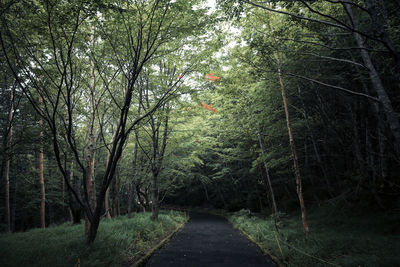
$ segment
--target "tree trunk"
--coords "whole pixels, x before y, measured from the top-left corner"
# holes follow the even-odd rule
[[[205,195],[207,202],[208,204],[210,200],[209,197],[208,191],[206,186],[200,179],[200,183],[201,183],[204,190]]]
[[[119,194],[120,190],[120,173],[118,168],[117,168],[115,177],[113,183],[113,199],[112,204],[113,208],[112,209],[113,213],[113,217],[115,218],[119,216],[120,216],[120,198]]]
[[[133,186],[132,180],[130,184],[129,182],[128,189],[128,199],[127,212],[128,218],[131,218],[132,208],[133,206],[134,192],[132,192],[133,190],[134,184]]]
[[[381,199],[376,189],[377,187],[377,175],[378,173],[376,167],[374,156],[376,154],[373,150],[371,140],[370,134],[369,132],[368,121],[366,121],[365,133],[366,153],[366,162],[368,163],[370,171],[371,171],[372,180],[370,180],[370,186],[371,192],[375,199],[376,203],[379,207],[383,209],[385,208]]]
[[[382,112],[379,104],[373,101],[370,101],[377,123],[376,129],[377,133],[379,150],[379,170],[380,176],[382,180],[379,182],[381,189],[384,187],[384,181],[386,180],[387,172],[387,166],[385,156],[386,148],[385,150],[386,144],[386,138],[384,134],[385,130],[384,115]],[[361,84],[363,89],[366,94],[370,94],[368,88],[364,80],[360,79]],[[362,78],[362,73],[358,66],[355,65],[355,69]],[[353,60],[354,62],[354,57],[352,53],[349,53]]]
[[[137,171],[137,164],[138,146],[138,142],[139,134],[136,128],[134,132],[135,134],[135,139],[134,156],[133,163],[132,176],[131,181],[129,185],[130,186],[128,202],[128,218],[130,218],[131,217],[132,207],[136,206],[136,202],[134,205],[133,203],[135,200],[135,188],[136,190],[135,182]],[[138,110],[138,116],[142,115],[141,114],[141,112],[143,97],[143,93],[142,88],[139,89]]]
[[[88,230],[87,237],[87,243],[89,244],[93,243],[96,237],[100,221],[103,208],[103,204],[105,200],[106,191],[106,188],[102,187],[104,191],[100,191],[99,195],[97,199],[96,207],[93,212],[89,219],[90,219],[90,226]]]
[[[106,213],[106,217],[109,221],[111,218],[110,209],[109,200],[110,196],[109,195],[110,188],[111,187],[107,188],[105,196],[105,207]]]
[[[132,176],[131,180],[129,184],[129,188],[128,205],[128,218],[131,218],[131,213],[134,206],[135,208],[136,204],[135,197],[136,193],[135,192],[136,188],[135,181],[137,173],[137,165],[138,145],[138,133],[139,132],[135,131],[135,138],[136,142],[134,148],[134,157],[132,165],[133,165],[132,172]],[[140,113],[140,103],[139,105],[139,115]]]
[[[324,179],[326,183],[329,194],[332,196],[333,189],[329,180],[326,169],[323,162],[322,161],[316,141],[309,122],[308,114],[306,106],[301,95],[301,91],[300,87],[298,87],[298,91],[300,100],[302,104],[304,112],[304,117],[306,122],[306,126],[311,140],[314,152],[318,165],[320,168],[323,174]]]
[[[151,204],[152,210],[152,214],[151,218],[152,220],[156,220],[158,219],[159,205],[158,201],[159,199],[158,177],[158,172],[157,170],[153,170],[152,189],[152,206]]]
[[[378,73],[375,68],[373,64],[370,56],[364,45],[363,39],[359,33],[353,32],[354,37],[360,50],[361,56],[363,60],[364,64],[368,69],[371,82],[374,89],[382,106],[383,106],[385,115],[390,127],[392,134],[394,138],[394,149],[397,155],[400,156],[400,124],[398,116],[394,110],[389,97],[383,85]],[[353,28],[357,30],[358,28],[354,19],[351,6],[348,4],[343,4],[346,10],[350,20]]]
[[[356,163],[355,161],[354,165],[357,166],[357,170],[360,177],[358,183],[356,187],[355,194],[358,195],[363,182],[363,179],[365,179],[367,175],[366,170],[365,160],[363,158],[361,146],[361,139],[359,134],[358,125],[357,119],[351,106],[349,106],[349,111],[352,122],[353,130],[353,134],[354,138],[352,142],[353,146],[353,150],[355,158]]]
[[[5,191],[6,211],[7,223],[8,231],[11,232],[11,223],[10,200],[10,181],[9,177],[10,167],[11,154],[10,152],[11,148],[12,136],[12,130],[13,132],[12,125],[14,105],[14,88],[12,88],[10,94],[10,108],[8,116],[8,121],[6,133],[5,137],[4,137],[6,142],[5,147],[5,152],[3,156],[5,157],[5,168],[4,172],[5,180]]]
[[[303,227],[307,236],[310,233],[306,217],[306,209],[303,197],[302,188],[302,180],[300,172],[300,168],[298,162],[298,158],[291,126],[290,116],[288,106],[285,89],[281,69],[281,60],[279,50],[276,39],[274,38],[275,48],[277,67],[280,85],[281,89],[281,93],[284,106],[288,132],[291,151],[294,165],[296,181],[296,189],[301,209]],[[270,27],[272,33],[273,29],[271,21],[270,20]]]
[[[96,207],[96,193],[95,189],[94,174],[96,146],[96,139],[94,134],[95,120],[95,112],[96,112],[94,96],[95,92],[95,64],[92,58],[90,61],[90,82],[89,86],[90,92],[90,115],[88,129],[89,140],[87,156],[86,177],[86,184],[88,193],[89,201],[89,206],[93,211]],[[90,36],[90,40],[91,48],[94,49],[95,43],[94,33],[94,29],[92,26],[92,32]],[[85,233],[88,233],[90,226],[90,222],[87,216],[85,216]]]
[[[136,196],[140,206],[142,207],[143,212],[146,212],[148,209],[149,203],[147,195],[147,189],[144,194],[141,190],[141,186],[140,184],[136,184],[135,186],[136,188],[135,193],[136,191]]]
[[[40,178],[41,198],[40,214],[41,222],[41,228],[45,228],[46,227],[45,222],[45,192],[44,173],[44,157],[43,148],[42,144],[41,144],[39,156],[39,166]],[[41,118],[39,125],[40,123],[40,127],[44,126],[43,125],[43,122]],[[43,132],[41,129],[40,134],[41,140],[43,137]]]
[[[216,186],[218,194],[223,204],[224,208],[228,207],[227,206],[227,203],[222,192],[220,187],[218,183],[218,181],[216,185]]]
[[[45,193],[44,172],[44,163],[43,142],[43,120],[41,119],[39,120],[40,134],[40,142],[39,163],[39,172],[40,178],[41,198],[40,214],[41,222],[41,228],[45,228],[46,227],[45,218]],[[43,103],[43,100],[41,96],[39,92],[39,103]]]
[[[133,202],[135,201],[135,183],[136,175],[137,161],[138,145],[136,141],[134,148],[134,156],[133,163],[132,176],[131,181],[129,185],[128,207],[128,218],[131,218],[132,207],[136,206],[135,205]],[[135,132],[135,136],[137,137],[137,132]]]
[[[65,180],[63,176],[61,176],[62,182],[62,193],[61,197],[62,205],[63,216],[65,216]]]
[[[136,206],[136,202],[135,197],[136,193],[135,192],[135,182],[133,181],[132,180],[130,184],[129,182],[128,193],[128,206],[127,208],[128,218],[132,218],[131,217],[132,210],[134,210]]]
[[[6,212],[8,232],[11,232],[11,222],[10,203],[10,183],[9,176],[10,162],[9,155],[5,155],[7,158],[5,168],[5,190]]]
[[[263,160],[264,166],[266,173],[266,185],[270,194],[269,194],[271,199],[272,205],[273,210],[272,211],[274,215],[275,216],[277,212],[277,206],[274,193],[271,182],[270,178],[269,171],[268,167],[264,159]],[[261,138],[260,133],[258,133],[258,137],[259,143],[261,150],[263,158],[266,158],[265,157],[265,152],[263,144]]]
[[[386,149],[384,148],[386,147],[385,138],[382,132],[381,122],[377,123],[379,124],[377,128],[378,133],[379,153],[380,173],[382,180],[380,183],[380,188],[383,189],[387,175],[387,166],[385,156],[384,157]]]
[[[14,194],[13,195],[13,203],[11,207],[11,231],[13,232],[15,231],[16,219],[15,215],[17,206],[17,202],[18,186],[17,179],[13,179]]]
[[[87,234],[87,243],[89,244],[93,243],[96,237],[100,221],[100,214],[99,214],[96,212],[95,212],[93,217],[90,222],[89,228]]]
[[[154,220],[158,219],[159,207],[159,189],[158,178],[161,168],[167,142],[168,136],[168,107],[167,110],[163,109],[167,112],[164,123],[164,131],[163,131],[161,147],[160,148],[159,141],[159,133],[160,125],[155,122],[153,115],[150,116],[151,119],[152,129],[153,148],[152,163],[152,214],[151,218]]]
[[[79,204],[78,205],[72,195],[70,190],[68,190],[69,200],[69,207],[71,223],[74,224],[79,224],[81,220],[81,208]],[[79,185],[77,186],[75,186],[74,175],[74,162],[72,159],[71,162],[69,177],[70,185],[74,188],[79,187]],[[80,191],[78,190],[77,190],[78,192]]]

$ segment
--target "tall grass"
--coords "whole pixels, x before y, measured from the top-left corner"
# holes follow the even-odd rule
[[[159,215],[159,221],[154,221],[150,220],[150,213],[140,213],[136,214],[130,219],[124,216],[108,221],[104,220],[101,222],[95,242],[91,246],[87,246],[84,234],[84,225],[71,225],[68,223],[58,226],[50,227],[46,229],[36,229],[26,232],[0,235],[0,266],[77,266],[78,258],[82,266],[119,266],[127,259],[144,254],[154,241],[163,236],[162,230],[164,230],[164,235],[186,221],[184,213],[173,211],[161,211]],[[161,220],[163,229],[161,229]]]
[[[309,237],[306,237],[302,227],[300,215],[296,213],[288,215],[282,214],[278,226],[279,232],[276,232],[272,218],[263,218],[241,211],[228,216],[229,220],[237,227],[241,229],[259,243],[263,249],[282,259],[287,266],[396,266],[400,266],[400,231],[399,226],[400,218],[399,214],[370,213],[366,214],[358,214],[349,210],[333,212],[330,207],[314,209],[310,209],[308,219],[311,233]]]

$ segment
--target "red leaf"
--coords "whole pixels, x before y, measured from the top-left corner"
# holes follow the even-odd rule
[[[202,108],[204,108],[213,112],[213,113],[217,113],[217,111],[213,108],[211,107],[213,106],[203,103],[200,104],[204,107]]]
[[[214,73],[210,73],[206,75],[206,78],[212,82],[216,82],[214,81],[219,80],[221,79],[221,77],[215,76]]]

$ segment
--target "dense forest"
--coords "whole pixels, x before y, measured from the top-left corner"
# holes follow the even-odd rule
[[[276,221],[287,213],[296,212],[302,231],[311,236],[316,229],[307,221],[310,207],[396,213],[400,212],[400,121],[400,30],[399,2],[394,0],[249,1],[245,0],[138,0],[126,1],[104,0],[36,0],[1,0],[0,57],[0,99],[1,177],[0,208],[1,232],[18,232],[60,224],[65,222],[84,223],[87,242],[95,242],[99,225],[105,220],[123,215],[134,216],[139,212],[150,211],[153,220],[157,220],[161,206],[203,207],[235,211],[244,210],[273,216]]]

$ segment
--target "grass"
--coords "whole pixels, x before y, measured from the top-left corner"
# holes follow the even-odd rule
[[[77,266],[79,258],[81,266],[120,266],[125,262],[134,260],[141,257],[159,240],[174,230],[180,225],[184,223],[187,219],[184,213],[173,211],[160,211],[159,217],[159,221],[150,221],[150,213],[138,213],[129,219],[125,215],[109,221],[103,220],[100,225],[95,242],[91,246],[86,245],[84,233],[84,224],[76,225],[65,224],[44,229],[36,229],[26,232],[0,235],[0,266]],[[162,232],[160,221],[162,222],[163,230]]]
[[[269,217],[265,218],[252,214],[245,210],[227,215],[228,219],[238,228],[245,232],[265,250],[281,259],[288,266],[396,266],[400,266],[400,231],[399,227],[400,215],[395,214],[372,212],[365,214],[352,210],[336,210],[331,207],[321,207],[316,209],[310,209],[308,213],[308,221],[311,233],[309,237],[306,237],[302,227],[300,215],[298,213],[285,215],[281,213],[281,218],[278,224],[279,234],[275,230],[273,219]],[[279,250],[278,241],[282,251]]]

